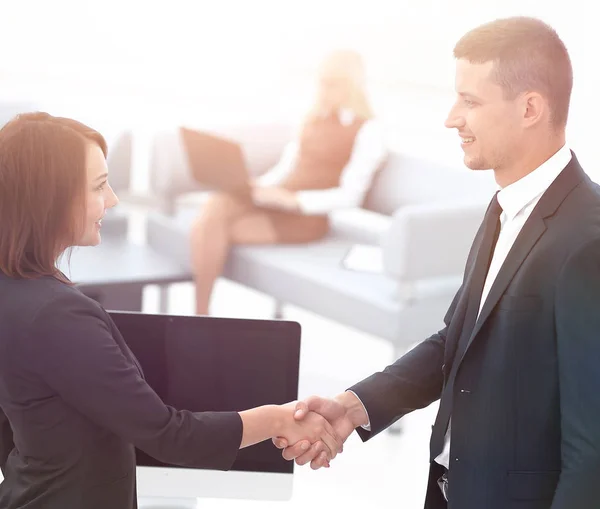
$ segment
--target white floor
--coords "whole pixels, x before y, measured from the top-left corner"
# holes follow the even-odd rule
[[[313,471],[308,467],[296,467],[292,500],[283,503],[249,500],[201,499],[198,507],[233,508],[328,507],[332,504],[349,504],[353,507],[382,507],[384,503],[393,503],[396,508],[422,508],[428,465],[428,442],[437,404],[433,404],[429,408],[414,413],[403,419],[403,431],[399,436],[384,432],[365,445],[354,433],[347,441],[344,452],[332,464],[330,469]],[[285,318],[299,322],[303,329],[299,397],[305,397],[311,394],[334,395],[359,380],[384,367],[392,361],[392,349],[389,343],[293,307],[285,307]],[[231,282],[220,280],[215,291],[211,315],[256,318],[270,318],[274,302],[268,297]],[[190,315],[193,311],[193,287],[189,284],[178,284],[171,287],[169,294],[169,313]],[[158,291],[150,286],[145,295],[145,312],[156,312]]]

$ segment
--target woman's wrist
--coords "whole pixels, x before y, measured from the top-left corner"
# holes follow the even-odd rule
[[[293,409],[288,409],[284,406],[276,405],[267,405],[266,408],[269,416],[269,420],[271,424],[270,428],[271,438],[281,436],[283,435],[287,426],[287,421],[294,418],[292,414]]]
[[[243,427],[242,441],[240,447],[247,447],[280,435],[285,429],[286,414],[284,408],[276,405],[267,405],[239,412],[242,421]]]

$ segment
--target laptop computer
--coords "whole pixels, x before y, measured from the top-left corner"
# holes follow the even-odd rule
[[[251,192],[250,177],[241,146],[237,143],[231,140],[202,131],[195,130],[180,126],[180,134],[186,153],[189,167],[195,180],[203,186],[210,190],[215,190],[240,195],[249,196]]]
[[[292,321],[236,319],[199,316],[179,316],[110,310],[109,314],[142,367],[146,381],[166,404],[181,410],[200,411],[239,411],[267,404],[283,404],[298,399],[301,325]],[[183,497],[238,498],[286,500],[290,498],[294,462],[284,460],[280,451],[269,440],[241,450],[230,471],[226,472],[181,467],[164,463],[136,449],[136,458],[138,470],[138,493],[143,497]]]

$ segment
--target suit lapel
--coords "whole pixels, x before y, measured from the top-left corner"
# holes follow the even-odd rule
[[[460,299],[457,304],[455,313],[447,335],[444,359],[444,363],[447,367],[454,357],[464,324],[468,307],[469,297],[476,265],[476,261],[480,251],[483,240],[483,222],[475,237],[472,253],[469,256],[469,262],[467,263],[465,276]]]
[[[536,243],[546,230],[546,226],[544,221],[540,216],[534,217],[533,213],[524,225],[506,259],[502,265],[481,310],[466,348],[468,348],[498,302],[516,273]]]
[[[535,245],[546,230],[545,219],[555,214],[562,203],[575,187],[587,177],[572,151],[572,158],[570,162],[555,180],[542,197],[523,227],[500,269],[487,297],[469,340],[460,357],[460,363],[483,326],[515,275]]]

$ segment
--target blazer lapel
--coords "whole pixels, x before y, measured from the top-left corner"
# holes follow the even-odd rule
[[[492,286],[466,346],[461,356],[460,361],[464,358],[465,354],[505,291],[525,259],[546,230],[545,219],[555,214],[562,203],[570,193],[581,181],[587,177],[572,151],[572,158],[570,162],[555,180],[544,194],[523,227],[507,256]]]
[[[482,223],[475,237],[472,252],[469,256],[469,260],[467,264],[461,295],[456,307],[452,321],[449,326],[449,330],[447,335],[444,356],[444,365],[449,366],[455,355],[457,347],[465,321],[471,287],[477,260],[483,239],[484,224]]]
[[[468,348],[498,302],[516,273],[528,255],[546,229],[545,221],[540,216],[534,217],[533,213],[524,225],[506,259],[501,267],[497,276],[484,303],[466,348]]]

